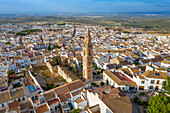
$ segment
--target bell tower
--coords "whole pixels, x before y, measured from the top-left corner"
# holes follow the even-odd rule
[[[83,76],[86,80],[87,81],[92,81],[93,79],[93,60],[92,62],[93,58],[93,44],[92,46],[90,32],[89,27],[88,29],[87,27],[84,41],[83,48]]]

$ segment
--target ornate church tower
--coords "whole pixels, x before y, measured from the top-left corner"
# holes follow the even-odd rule
[[[93,79],[93,60],[92,62],[93,56],[93,46],[91,42],[91,38],[89,28],[87,28],[85,36],[85,38],[83,46],[83,76],[86,80],[87,81],[92,81]]]

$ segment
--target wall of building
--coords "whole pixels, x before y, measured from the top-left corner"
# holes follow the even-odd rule
[[[38,82],[34,77],[28,69],[28,72],[30,76],[33,80],[35,84],[35,85],[39,87],[41,92],[43,92],[43,90]]]
[[[87,106],[87,100],[83,101],[79,103],[74,102],[75,108],[77,109],[78,108],[82,109],[80,108],[83,108]]]
[[[99,104],[99,100],[98,95],[95,95],[91,92],[87,91],[87,94],[88,104],[90,107],[95,105],[98,104]]]
[[[58,73],[65,79],[66,79],[67,82],[71,82],[74,81],[70,78],[69,77],[65,71],[64,72],[64,68],[63,70],[59,65],[58,67]]]
[[[100,107],[100,113],[114,113],[101,101],[99,105]]]
[[[46,62],[46,65],[52,74],[53,74],[53,68],[51,64],[49,63],[51,62]]]

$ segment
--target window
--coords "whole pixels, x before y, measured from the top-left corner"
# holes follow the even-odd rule
[[[141,81],[141,84],[144,84],[145,82],[146,81]]]
[[[150,86],[150,89],[153,89],[153,86]]]
[[[57,110],[57,106],[55,106],[55,110]]]
[[[22,100],[25,100],[25,97],[22,97]]]
[[[151,82],[149,83],[154,84],[155,80],[151,80]]]
[[[157,84],[161,83],[159,82],[161,81],[157,80]]]
[[[4,103],[3,105],[2,103],[2,107],[5,107]]]
[[[89,49],[89,56],[91,56],[91,53]]]

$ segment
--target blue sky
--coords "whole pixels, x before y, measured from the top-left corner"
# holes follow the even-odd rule
[[[55,13],[61,12],[59,13],[68,12],[78,13],[97,12],[158,12],[156,11],[162,12],[160,11],[166,12],[170,12],[170,0],[0,0],[0,13],[43,13],[47,13],[51,12]]]

